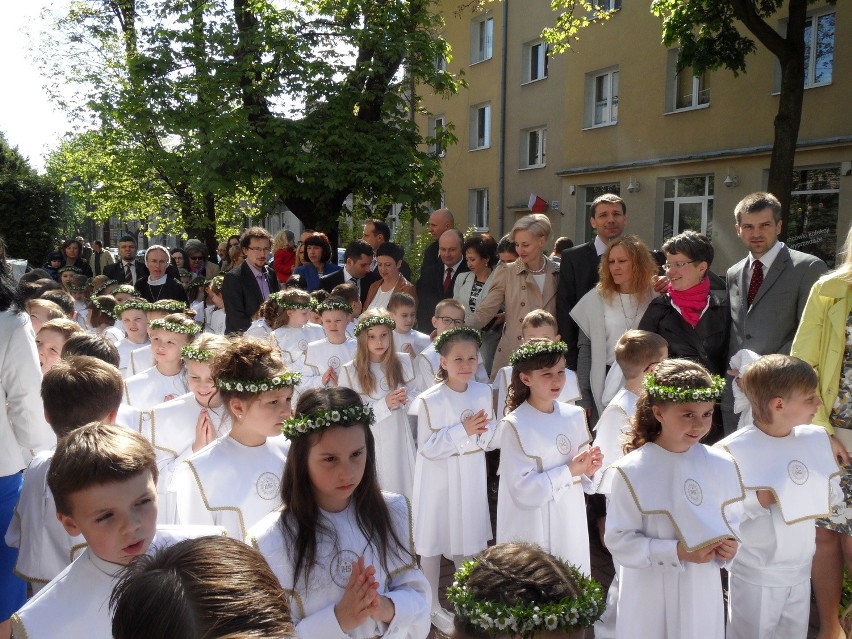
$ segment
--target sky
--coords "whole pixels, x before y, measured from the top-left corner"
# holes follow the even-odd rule
[[[67,4],[67,0],[0,0],[0,63],[0,129],[5,135],[11,146],[17,146],[20,153],[29,158],[31,166],[43,173],[45,159],[50,150],[57,146],[62,136],[71,126],[64,113],[54,109],[43,88],[44,81],[32,58],[31,47],[41,36],[41,22],[39,15],[44,7],[58,7]]]

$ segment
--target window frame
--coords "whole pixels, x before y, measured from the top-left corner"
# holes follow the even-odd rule
[[[485,102],[474,105],[470,107],[469,127],[469,151],[476,151],[490,148],[491,144],[491,106],[490,102]],[[482,127],[484,134],[481,145],[479,136],[480,124],[480,111],[484,111],[484,123]]]
[[[618,111],[620,88],[620,65],[610,67],[585,74],[585,98],[584,129],[592,129],[618,125]],[[605,108],[609,116],[600,122],[596,122],[599,102],[597,90],[598,90],[598,78],[607,78],[606,84],[608,92]]]
[[[441,122],[441,131],[446,130],[446,117],[443,113],[439,115],[431,116],[428,123],[428,134],[430,137],[437,138],[435,142],[429,144],[429,153],[441,158],[446,156],[446,147],[441,141],[441,137],[438,133],[438,122]]]
[[[701,228],[697,230],[712,240],[714,210],[715,206],[715,176],[712,172],[707,174],[682,175],[660,178],[661,196],[661,243],[687,229],[680,229],[680,206],[686,204],[701,204]],[[681,180],[704,178],[704,195],[679,195],[678,188]],[[672,215],[671,234],[666,233],[666,205],[670,201],[673,206]],[[674,181],[674,195],[670,197],[666,196],[666,186],[669,181]]]
[[[543,125],[536,127],[529,128],[521,131],[520,157],[519,160],[519,170],[537,169],[546,167],[547,127]],[[534,133],[537,137],[536,142],[536,152],[539,161],[535,163],[530,163],[531,137]]]
[[[679,94],[679,80],[684,73],[691,73],[692,67],[685,69],[678,74],[677,69],[677,60],[680,49],[669,49],[667,60],[667,75],[665,105],[665,114],[677,113],[707,108],[711,105],[710,96],[709,76],[708,72],[698,75],[692,74],[692,92],[693,100],[691,105],[681,107],[677,106]],[[706,97],[706,102],[700,102],[703,93]]]
[[[809,12],[806,18],[806,30],[810,22],[811,38],[810,44],[806,40],[807,54],[807,58],[805,61],[805,89],[813,88],[830,85],[833,81],[833,77],[835,58],[835,54],[836,30],[837,26],[836,19],[836,6],[828,6]],[[831,75],[827,81],[815,82],[814,78],[816,74],[816,60],[818,47],[814,45],[817,39],[813,36],[819,36],[819,19],[834,15],[834,28],[831,34],[831,65],[829,73]]]
[[[523,44],[522,63],[521,85],[538,82],[547,79],[549,74],[549,44],[540,38]],[[537,46],[543,54],[539,59],[536,69],[538,75],[533,78],[533,51]]]
[[[484,62],[493,58],[494,24],[493,14],[488,13],[472,19],[471,23],[470,42],[470,65],[472,66]],[[484,36],[482,31],[484,27],[485,31]]]
[[[486,186],[481,188],[469,189],[468,194],[468,224],[479,232],[487,232],[489,229],[489,207],[490,203],[489,196],[489,190]],[[480,206],[484,201],[484,205],[480,208]],[[481,226],[479,222],[485,222]]]

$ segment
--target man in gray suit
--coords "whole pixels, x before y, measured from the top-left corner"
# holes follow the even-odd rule
[[[777,353],[788,354],[811,288],[818,278],[828,270],[826,264],[817,257],[788,248],[778,239],[781,229],[781,205],[777,198],[769,193],[758,192],[749,195],[739,202],[735,210],[736,232],[750,254],[727,271],[727,289],[729,294],[732,322],[730,336],[729,357],[742,349],[748,349],[762,355]],[[732,396],[728,390],[722,404],[724,425],[727,434],[736,428],[737,418],[732,409]]]

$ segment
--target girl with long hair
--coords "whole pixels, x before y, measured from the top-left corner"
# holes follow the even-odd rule
[[[308,389],[300,398],[293,418],[286,420],[282,431],[292,441],[281,487],[282,510],[267,516],[251,530],[248,540],[262,553],[289,595],[296,636],[302,639],[333,637],[371,638],[381,636],[420,639],[429,633],[430,588],[418,567],[414,551],[408,503],[402,496],[380,492],[375,461],[375,441],[370,427],[374,414],[351,388]]]
[[[342,367],[341,384],[358,392],[365,403],[373,409],[376,422],[371,426],[376,440],[376,463],[380,486],[385,490],[398,493],[411,498],[414,481],[415,447],[411,430],[408,425],[406,406],[410,398],[417,395],[411,358],[394,350],[392,334],[396,324],[387,311],[372,309],[361,315],[355,329],[357,345],[354,359]]]

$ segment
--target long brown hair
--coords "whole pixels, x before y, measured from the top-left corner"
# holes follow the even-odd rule
[[[301,574],[304,579],[304,587],[308,587],[311,572],[316,562],[317,542],[320,535],[335,539],[337,533],[322,522],[308,470],[309,450],[323,437],[321,432],[296,437],[292,440],[281,485],[281,493],[283,508],[280,524],[293,565],[292,586],[294,590]],[[367,450],[367,457],[363,476],[352,497],[358,528],[380,556],[383,569],[388,572],[388,555],[392,553],[402,559],[413,561],[410,551],[393,530],[390,512],[381,493],[376,470],[374,437],[368,425],[357,422],[337,423],[336,427],[364,429]],[[362,404],[359,395],[352,389],[345,387],[310,389],[301,395],[294,416],[305,416],[322,411],[339,409]]]
[[[367,343],[369,329],[361,330],[357,338],[357,346],[354,361],[358,382],[364,394],[372,395],[378,385],[377,381],[370,367],[370,358]],[[391,332],[389,346],[380,363],[391,390],[395,389],[405,382],[402,371],[402,366],[395,350],[392,331],[387,325],[378,325]],[[371,309],[361,315],[360,322],[375,317],[382,317],[391,318],[390,314],[384,309]]]
[[[672,386],[683,389],[693,389],[710,388],[714,382],[707,369],[700,364],[687,359],[668,359],[657,364],[653,374],[658,385],[665,386]],[[627,453],[659,438],[662,431],[662,424],[655,418],[652,406],[666,404],[671,402],[651,397],[644,389],[636,403],[636,412],[631,421],[631,429],[624,447],[624,452]]]
[[[560,360],[565,363],[564,354],[544,352],[533,357],[525,359],[512,367],[512,378],[508,389],[504,414],[513,411],[530,397],[530,389],[520,378],[520,374],[529,374],[534,371],[555,366]],[[543,338],[532,338],[528,343],[532,345],[541,344],[550,344],[550,340]]]
[[[631,283],[634,297],[641,302],[650,297],[653,289],[653,278],[658,272],[657,264],[647,247],[641,239],[634,235],[625,235],[613,241],[608,247],[601,259],[599,270],[600,282],[596,285],[596,289],[604,300],[610,302],[619,290],[613,280],[608,263],[610,253],[614,247],[619,246],[626,251],[632,264],[633,274]]]

